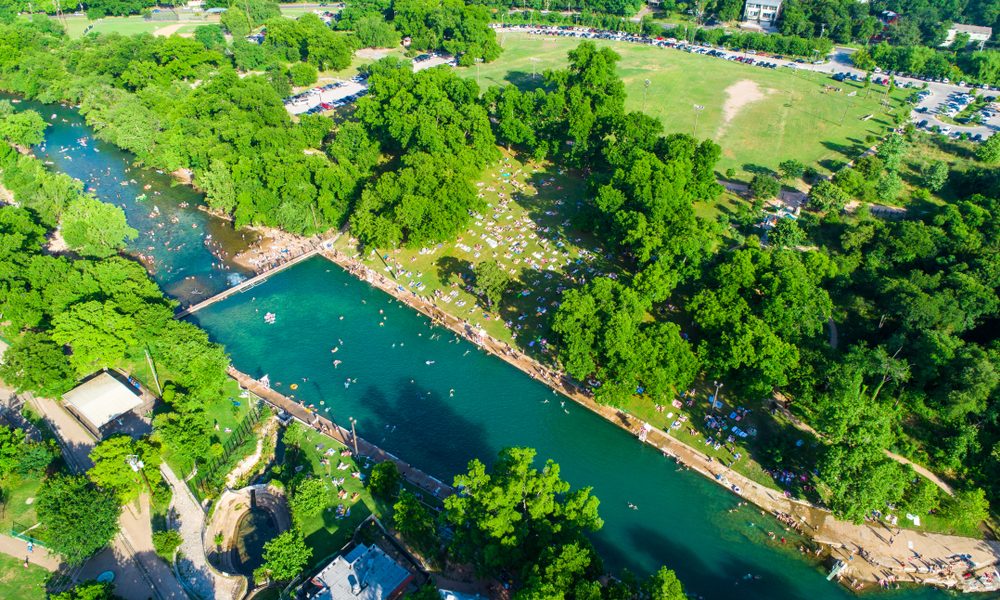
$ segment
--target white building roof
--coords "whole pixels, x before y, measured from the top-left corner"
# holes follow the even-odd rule
[[[987,40],[992,34],[992,29],[988,27],[972,25],[957,24],[953,24],[950,29],[960,33],[967,33],[971,35],[987,36]]]
[[[107,372],[103,372],[62,395],[63,399],[79,415],[98,429],[117,417],[134,409],[143,403],[138,391],[124,384]]]
[[[377,547],[360,544],[345,555],[338,556],[313,578],[312,584],[322,586],[322,590],[314,596],[312,600],[383,600],[388,598],[410,577],[410,573]]]
[[[753,6],[770,7],[779,8],[782,4],[782,0],[747,0],[747,6]]]

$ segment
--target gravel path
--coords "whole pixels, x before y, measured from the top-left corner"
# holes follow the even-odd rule
[[[245,579],[241,577],[222,574],[210,565],[207,558],[203,541],[205,514],[189,489],[166,464],[161,464],[161,471],[166,481],[174,491],[171,507],[172,521],[177,524],[182,538],[182,542],[177,560],[177,569],[184,583],[195,596],[202,599],[229,600],[241,596],[246,584]]]

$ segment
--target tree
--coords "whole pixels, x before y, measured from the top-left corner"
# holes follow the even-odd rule
[[[393,507],[393,525],[405,539],[427,555],[432,555],[436,552],[439,542],[435,521],[429,509],[411,492],[404,490]]]
[[[509,273],[495,261],[487,260],[479,263],[474,267],[475,279],[475,290],[478,295],[486,300],[487,308],[491,310],[500,302],[512,279]]]
[[[782,162],[778,165],[783,177],[786,179],[796,179],[802,177],[805,171],[806,167],[802,162],[794,159],[789,159]]]
[[[41,143],[44,139],[44,131],[47,126],[45,119],[35,111],[31,110],[15,112],[12,104],[4,99],[0,104],[0,140],[23,147],[29,147]]]
[[[324,480],[317,478],[310,478],[304,480],[294,488],[289,502],[292,515],[297,525],[301,527],[307,518],[320,514],[327,506],[332,493]]]
[[[749,188],[751,195],[755,198],[764,200],[774,198],[779,194],[781,187],[780,183],[773,175],[757,173],[752,178]]]
[[[55,342],[46,334],[27,331],[21,337],[16,338],[4,354],[3,361],[0,365],[0,378],[20,391],[29,391],[43,396],[54,397],[70,389],[75,381],[73,369],[61,346]]]
[[[57,475],[45,480],[38,496],[37,509],[39,521],[45,524],[47,533],[46,540],[48,547],[62,555],[70,565],[78,565],[109,542],[118,530],[118,519],[121,509],[119,501],[113,492],[96,489],[84,476]]]
[[[590,495],[590,487],[572,491],[569,484],[561,480],[559,466],[549,460],[541,471],[532,467],[536,451],[528,448],[508,448],[501,451],[497,461],[489,471],[479,460],[470,461],[467,473],[456,476],[454,484],[464,492],[445,499],[444,521],[455,530],[450,549],[459,560],[471,562],[482,575],[494,575],[508,569],[527,576],[549,548],[577,542],[585,544],[584,533],[598,530],[604,524],[597,514],[598,500]]]
[[[924,166],[923,171],[923,183],[928,189],[934,192],[940,191],[947,182],[949,175],[949,169],[947,163],[940,160],[936,160]]]
[[[416,591],[406,596],[407,600],[440,600],[441,595],[436,586],[432,583],[427,583]]]
[[[126,241],[135,239],[138,232],[127,224],[124,212],[120,207],[103,202],[91,196],[82,195],[71,200],[61,218],[61,229],[63,237],[71,248],[86,256],[107,257],[124,248]]]
[[[318,72],[316,67],[309,63],[302,63],[300,62],[293,65],[289,70],[289,75],[293,86],[299,87],[311,85],[317,81]]]
[[[768,233],[767,239],[770,244],[775,247],[786,247],[795,248],[803,244],[806,240],[806,234],[799,226],[797,220],[789,218],[779,218],[776,224]]]
[[[258,581],[268,580],[273,581],[288,581],[296,577],[311,558],[313,551],[305,542],[300,532],[294,528],[283,533],[264,544],[263,565],[254,571],[254,578]]]
[[[876,195],[880,201],[887,203],[891,203],[897,199],[903,188],[903,183],[901,178],[896,172],[892,171],[880,178],[876,187]]]
[[[173,562],[175,552],[180,547],[182,540],[180,533],[173,529],[154,531],[151,537],[156,554],[169,563]]]
[[[124,434],[110,437],[97,444],[91,452],[90,457],[94,464],[87,472],[88,478],[99,488],[115,493],[121,503],[125,504],[137,498],[146,487],[143,475],[151,486],[162,480],[159,470],[160,458],[158,452],[148,441],[134,439]],[[133,457],[144,464],[140,472],[135,471],[132,466]]]
[[[820,211],[834,211],[838,212],[843,209],[849,199],[849,195],[833,182],[823,179],[814,185],[810,190],[808,196],[810,208]]]
[[[114,595],[113,584],[108,582],[86,581],[77,584],[70,589],[59,593],[50,595],[49,600],[113,600],[118,597]]]
[[[45,470],[58,453],[53,442],[32,442],[26,438],[25,430],[0,425],[0,480],[13,473],[37,476]]]
[[[651,575],[645,586],[648,591],[648,596],[650,600],[684,600],[687,596],[684,591],[681,583],[674,572],[662,566],[659,571]]]
[[[402,478],[396,463],[390,460],[386,460],[378,464],[373,468],[368,485],[369,489],[373,495],[379,498],[390,500],[394,499],[399,492],[399,488]]]
[[[989,518],[989,503],[983,490],[979,488],[959,491],[953,496],[945,500],[942,509],[942,516],[950,521],[955,528],[971,532],[977,530],[978,525]]]
[[[983,162],[992,164],[1000,162],[1000,135],[993,135],[980,144],[975,153],[978,160]]]
[[[118,306],[111,302],[88,301],[75,304],[68,310],[56,316],[53,322],[52,338],[58,343],[69,346],[73,352],[70,361],[81,375],[87,374],[97,367],[111,366],[124,358],[126,349],[136,344],[136,329],[134,321],[120,312]]]

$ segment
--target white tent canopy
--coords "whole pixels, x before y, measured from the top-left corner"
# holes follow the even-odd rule
[[[66,404],[93,427],[99,429],[117,417],[143,405],[143,400],[135,389],[124,384],[107,372],[103,372],[62,395]]]

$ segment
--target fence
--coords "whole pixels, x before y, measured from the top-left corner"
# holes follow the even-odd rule
[[[219,470],[227,467],[234,451],[238,448],[252,435],[254,427],[259,423],[263,415],[270,412],[260,399],[255,398],[250,411],[236,427],[223,445],[223,453],[218,457],[209,461],[204,467],[199,469],[193,483],[202,498],[212,491],[213,480],[219,475]]]
[[[45,543],[27,534],[33,527],[25,526],[16,522],[12,522],[10,532],[11,536],[31,543],[38,546],[45,546]]]

